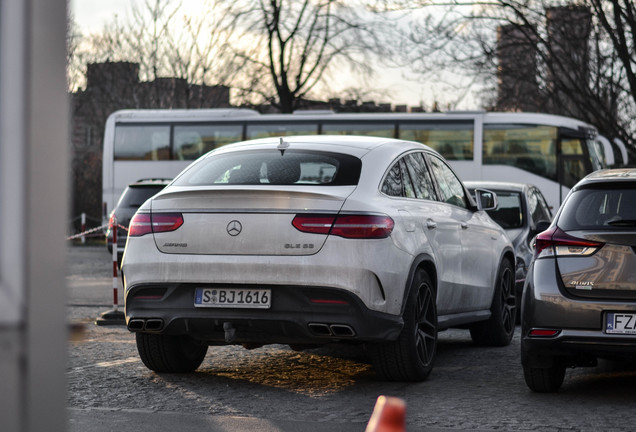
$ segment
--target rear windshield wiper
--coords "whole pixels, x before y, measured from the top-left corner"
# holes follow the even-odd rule
[[[608,221],[607,223],[608,225],[617,226],[636,226],[636,219],[617,219],[619,220]]]

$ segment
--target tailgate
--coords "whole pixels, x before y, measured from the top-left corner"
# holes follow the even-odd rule
[[[349,194],[353,191],[354,187],[330,187],[327,194],[324,187],[317,188],[305,187],[297,189],[258,186],[250,189],[216,188],[204,188],[193,190],[168,192],[154,199],[152,203],[152,213],[178,212],[183,214],[183,225],[174,231],[154,234],[155,242],[159,250],[165,253],[183,254],[238,255],[311,255],[320,250],[328,235],[302,233],[292,226],[292,221],[297,213],[322,213],[337,214]]]
[[[606,298],[615,300],[636,299],[636,233],[627,231],[623,232],[615,232],[609,233],[600,232],[583,234],[574,232],[569,234],[605,244],[591,256],[577,257],[561,257],[557,259],[558,266],[564,286],[569,293],[582,297]]]

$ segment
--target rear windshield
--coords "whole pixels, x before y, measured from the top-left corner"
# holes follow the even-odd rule
[[[160,186],[134,187],[128,187],[122,195],[116,207],[139,207],[149,198],[153,196],[162,190],[166,186],[162,185]]]
[[[277,150],[261,150],[259,151],[242,151],[216,155],[201,160],[193,165],[176,180],[174,185],[181,186],[212,185],[262,185],[266,184],[287,185],[319,185],[332,186],[357,185],[361,168],[361,160],[353,156],[339,153],[296,150],[287,150],[282,154]]]
[[[574,192],[565,204],[558,222],[559,227],[564,230],[591,229],[613,229],[623,227],[636,227],[636,185],[627,185],[623,188],[594,188],[582,189]]]

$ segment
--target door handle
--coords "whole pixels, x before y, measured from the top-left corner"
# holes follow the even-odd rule
[[[426,225],[429,230],[434,229],[437,227],[437,223],[430,219],[429,218],[426,222]]]
[[[466,222],[461,222],[461,224],[460,224],[463,230],[464,229],[468,229],[469,226],[468,225]]]

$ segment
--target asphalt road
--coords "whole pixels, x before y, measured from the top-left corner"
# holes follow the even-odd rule
[[[636,424],[636,364],[602,362],[599,367],[568,370],[562,390],[555,394],[534,394],[524,384],[519,357],[519,331],[511,345],[503,348],[474,347],[466,330],[452,330],[440,333],[436,366],[427,381],[415,384],[378,381],[363,350],[353,347],[328,347],[298,353],[282,345],[274,345],[249,351],[235,346],[211,347],[200,369],[192,374],[157,374],[145,368],[137,356],[134,336],[121,325],[96,326],[94,320],[113,309],[112,258],[103,246],[76,246],[69,249],[68,270],[69,320],[83,330],[69,343],[68,384],[67,402],[70,432],[97,432],[131,430],[138,432],[189,431],[364,431],[378,395],[398,396],[407,402],[407,431],[633,431]],[[119,286],[119,308],[123,311],[123,296]]]

